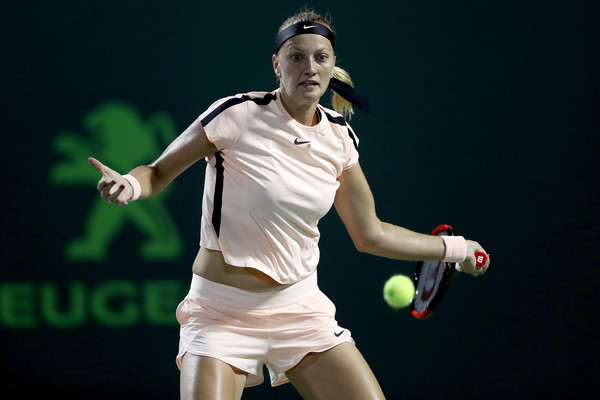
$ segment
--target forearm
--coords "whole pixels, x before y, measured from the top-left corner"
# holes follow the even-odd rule
[[[478,251],[484,251],[478,243],[459,236],[447,236],[443,237],[418,233],[389,223],[382,222],[376,215],[373,197],[359,164],[345,171],[340,180],[340,186],[337,193],[335,203],[336,208],[351,236],[357,249],[362,252],[394,259],[411,261],[430,260],[441,260],[461,263],[463,270],[469,273],[480,273],[481,270],[476,270],[474,253]]]
[[[359,251],[375,255],[393,259],[412,261],[425,260],[442,260],[445,255],[445,246],[441,237],[422,234],[391,224],[379,221],[376,226],[372,228],[370,233],[361,238],[353,238],[356,246]]]
[[[134,168],[129,174],[135,178],[139,183],[141,191],[139,199],[146,199],[154,196],[162,192],[172,180],[160,173],[160,171],[156,167],[148,165],[145,165]]]
[[[215,146],[209,141],[203,129],[200,121],[196,120],[173,142],[168,146],[158,159],[149,165],[141,166],[132,170],[129,174],[133,176],[139,181],[141,189],[141,199],[149,198],[160,193],[178,176],[184,171],[201,158],[214,154],[217,150]]]
[[[132,201],[151,197],[160,193],[180,174],[199,159],[210,156],[216,152],[216,148],[208,139],[198,118],[177,138],[173,141],[156,161],[149,165],[139,166],[125,175],[111,169],[92,157],[87,158],[90,165],[103,174],[97,186],[102,198],[119,206],[125,206]]]

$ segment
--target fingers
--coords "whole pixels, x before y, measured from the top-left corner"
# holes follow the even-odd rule
[[[487,260],[484,266],[479,269],[482,271],[482,274],[486,273],[488,268],[489,268],[490,262],[491,257],[490,254],[486,253],[487,255]]]
[[[486,253],[487,259],[486,258],[486,263],[480,268],[483,269],[487,270],[488,266],[489,268],[490,262],[490,258],[491,258],[490,254]]]
[[[96,159],[92,157],[89,157],[88,160],[89,164],[97,170],[102,174],[104,178],[110,178],[117,174],[116,172],[106,166]]]
[[[92,157],[88,157],[89,164],[103,174],[97,185],[97,188],[100,193],[102,199],[120,206],[124,206],[128,204],[128,201],[131,197],[133,193],[131,186],[120,174],[106,166],[96,159]]]
[[[483,248],[479,243],[473,241],[467,240],[467,257],[464,262],[460,266],[460,270],[474,276],[480,276],[486,273],[489,267],[490,263],[490,256]],[[482,266],[477,264],[476,253],[484,253],[485,257],[485,262]]]
[[[118,179],[122,175],[103,164],[99,161],[92,157],[88,157],[88,161],[92,167],[93,167],[101,173],[104,180],[108,182]]]
[[[92,157],[88,157],[88,161],[90,165],[96,169],[101,172],[103,172],[102,170],[103,164],[99,161],[96,159]]]
[[[127,205],[127,201],[123,200],[124,196],[124,192],[126,188],[126,186],[122,184],[120,185],[115,184],[109,192],[108,196],[107,197],[107,201],[110,203],[114,203],[121,206]]]
[[[102,180],[98,183],[98,187],[100,192],[101,198],[106,200],[110,203],[113,203],[120,206],[126,206],[128,202],[132,195],[132,189],[128,184],[124,183],[119,183],[115,181],[108,182],[108,183]]]

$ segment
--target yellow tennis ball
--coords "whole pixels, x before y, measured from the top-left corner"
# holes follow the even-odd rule
[[[394,308],[403,308],[408,306],[411,302],[415,295],[415,288],[412,279],[404,275],[393,275],[385,284],[383,290],[383,296],[388,305]]]

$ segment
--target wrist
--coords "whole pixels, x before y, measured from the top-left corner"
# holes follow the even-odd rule
[[[467,251],[467,247],[465,238],[461,236],[440,236],[443,240],[445,247],[445,252],[444,257],[441,261],[448,262],[455,262],[462,263],[466,259]]]
[[[141,186],[138,180],[133,175],[127,174],[122,176],[124,177],[123,178],[128,181],[132,188],[132,195],[130,199],[128,200],[129,202],[137,200],[140,197],[141,193]]]

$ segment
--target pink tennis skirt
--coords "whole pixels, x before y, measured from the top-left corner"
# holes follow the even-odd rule
[[[272,387],[289,382],[284,373],[299,363],[307,354],[326,351],[344,342],[353,342],[350,331],[339,326],[335,318],[336,306],[318,289],[316,272],[304,280],[282,289],[256,293],[213,282],[193,274],[190,292],[177,308],[177,318],[181,326],[179,350],[176,362],[181,369],[181,361],[186,353],[218,359],[247,373],[246,386],[258,385],[264,381],[263,366],[267,365]]]

